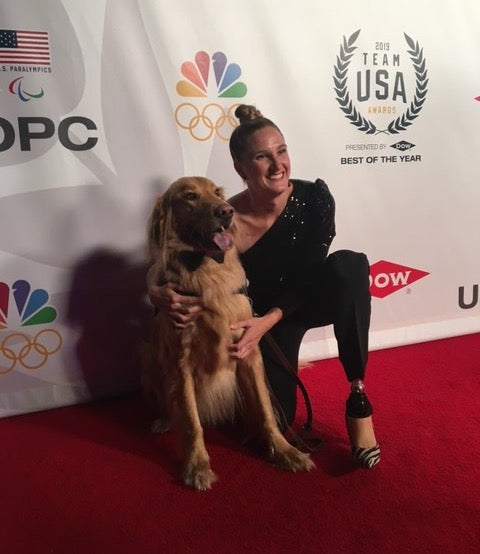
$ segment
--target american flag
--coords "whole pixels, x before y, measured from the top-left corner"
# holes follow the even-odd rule
[[[44,31],[6,30],[0,30],[0,63],[49,66],[51,60],[48,33]]]

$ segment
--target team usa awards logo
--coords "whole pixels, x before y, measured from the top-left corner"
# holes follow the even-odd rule
[[[346,149],[349,155],[341,158],[341,165],[407,162],[421,162],[421,155],[410,152],[416,145],[406,140],[389,140],[409,129],[419,116],[427,98],[428,88],[428,72],[423,49],[420,44],[405,32],[402,41],[395,39],[389,40],[359,41],[361,29],[348,36],[344,36],[337,56],[333,77],[335,98],[344,116],[357,130],[371,139],[367,143],[347,144]],[[387,147],[393,148],[397,153],[386,152]],[[372,151],[372,155],[358,155],[366,151]]]
[[[57,316],[56,309],[49,305],[49,294],[43,289],[37,289],[31,290],[31,286],[26,280],[16,280],[10,288],[5,282],[0,282],[0,376],[9,373],[18,365],[28,370],[35,370],[40,368],[46,363],[50,356],[56,353],[62,345],[62,336],[57,330],[45,326],[53,322]]]
[[[222,52],[216,52],[211,56],[206,52],[200,51],[195,54],[194,61],[185,61],[179,69],[184,78],[177,82],[176,91],[182,97],[199,99],[195,103],[189,102],[183,102],[175,109],[175,120],[178,125],[189,132],[192,138],[198,141],[207,141],[214,135],[226,142],[237,123],[233,113],[238,103],[227,105],[223,101],[235,98],[243,98],[247,93],[247,86],[239,80],[241,76],[241,69],[238,64],[228,62],[227,56]],[[206,99],[215,97],[218,102],[211,102],[201,105],[201,99]]]
[[[383,260],[381,260],[370,266],[370,291],[372,296],[382,299],[408,286],[429,274],[428,272],[421,270]]]

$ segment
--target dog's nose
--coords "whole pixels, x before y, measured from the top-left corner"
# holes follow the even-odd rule
[[[232,218],[233,216],[234,211],[233,207],[227,204],[222,204],[224,205],[218,206],[215,209],[215,216],[220,218],[224,220],[228,220]]]

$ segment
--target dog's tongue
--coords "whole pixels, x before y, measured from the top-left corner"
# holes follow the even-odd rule
[[[218,232],[213,234],[212,238],[213,242],[217,245],[220,250],[225,251],[230,249],[233,245],[233,238],[230,233],[223,231],[225,232]]]

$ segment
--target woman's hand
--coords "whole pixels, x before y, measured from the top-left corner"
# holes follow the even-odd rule
[[[203,307],[198,297],[185,295],[179,286],[172,282],[168,282],[163,285],[158,285],[148,284],[148,295],[152,304],[160,310],[165,311],[169,314],[176,328],[182,329],[193,325],[196,319],[203,309]]]
[[[230,349],[230,353],[233,358],[242,359],[252,352],[253,349],[256,348],[264,334],[270,330],[282,317],[282,311],[278,308],[273,308],[268,313],[261,317],[253,317],[246,320],[240,321],[230,326],[231,330],[245,329],[244,334],[238,342],[231,345]]]

